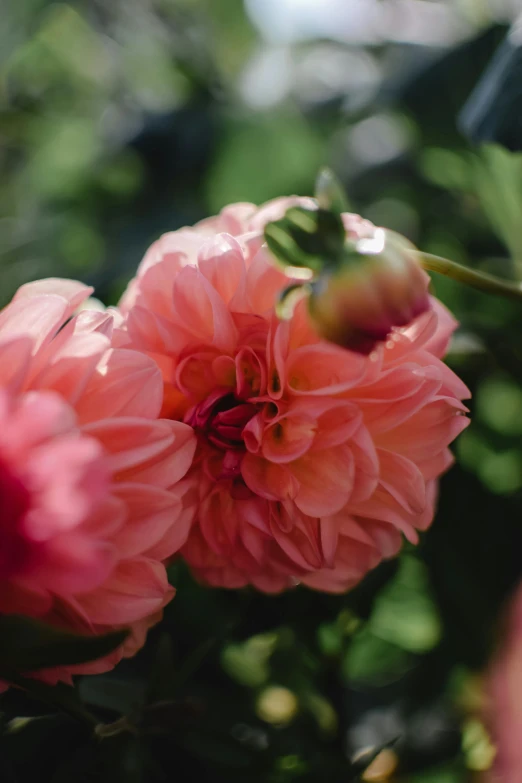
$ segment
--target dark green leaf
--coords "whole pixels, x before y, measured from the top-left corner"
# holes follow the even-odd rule
[[[0,616],[0,672],[8,671],[21,673],[31,672],[62,665],[73,665],[95,660],[108,654],[118,647],[126,638],[128,631],[122,630],[99,636],[87,636],[74,634],[68,631],[53,627],[31,618],[16,615]]]
[[[269,248],[276,258],[284,265],[309,268],[317,272],[322,271],[325,267],[332,268],[340,264],[343,257],[345,241],[345,230],[339,214],[323,209],[311,210],[300,207],[291,207],[282,219],[267,224],[265,228],[265,238]]]

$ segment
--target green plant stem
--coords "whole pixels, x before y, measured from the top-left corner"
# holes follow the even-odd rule
[[[492,275],[478,271],[441,257],[427,253],[420,252],[416,254],[425,270],[435,272],[490,294],[498,295],[512,299],[522,300],[522,283],[503,280]]]

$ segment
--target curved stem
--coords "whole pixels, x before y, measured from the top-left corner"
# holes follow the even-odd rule
[[[417,256],[425,270],[436,272],[482,291],[514,299],[522,300],[522,283],[503,280],[492,275],[478,271],[441,257],[427,253],[418,252]]]

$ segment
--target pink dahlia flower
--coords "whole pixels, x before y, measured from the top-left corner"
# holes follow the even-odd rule
[[[133,630],[123,646],[101,661],[46,673],[48,680],[69,679],[72,672],[105,672],[122,657],[132,655],[143,643],[146,631],[161,615],[162,609],[173,595],[162,561],[176,551],[186,540],[189,520],[183,509],[181,479],[190,467],[196,444],[192,429],[179,421],[157,419],[162,403],[163,386],[159,370],[150,358],[138,352],[111,348],[112,315],[86,310],[71,318],[75,309],[91,292],[85,285],[68,280],[45,280],[22,287],[0,316],[0,612],[25,614],[85,634],[97,634],[125,626]]]
[[[439,302],[407,328],[395,330],[390,340],[368,356],[353,353],[320,339],[311,324],[303,300],[289,321],[279,322],[274,313],[275,297],[288,280],[272,262],[262,238],[265,222],[279,218],[290,204],[311,205],[313,201],[293,198],[276,200],[259,209],[250,204],[237,204],[192,228],[166,234],[149,249],[121,304],[127,323],[119,340],[154,355],[162,370],[165,386],[163,415],[191,424],[199,437],[195,460],[188,475],[183,507],[193,512],[193,524],[182,554],[198,578],[212,585],[238,588],[249,583],[266,592],[276,592],[300,582],[323,591],[346,591],[382,559],[398,552],[402,535],[414,543],[433,518],[437,478],[452,462],[448,445],[467,424],[462,398],[469,396],[466,386],[440,361],[456,323]],[[347,215],[347,224],[361,221]]]
[[[488,718],[497,747],[497,753],[493,767],[486,779],[491,783],[519,783],[522,776],[522,594],[522,584],[516,592],[509,609],[506,637],[494,661],[489,678],[489,713]]]

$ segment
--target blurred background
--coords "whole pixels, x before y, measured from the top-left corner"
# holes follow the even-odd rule
[[[471,93],[483,109],[479,81],[506,54],[506,35],[519,10],[519,0],[79,0],[67,3],[6,0],[0,22],[0,306],[28,279],[60,275],[90,282],[105,304],[115,304],[148,245],[161,233],[197,221],[232,201],[262,202],[277,195],[312,193],[318,166],[329,165],[346,186],[353,211],[404,234],[424,250],[510,278],[522,276],[522,155],[522,114],[515,94],[501,113],[489,108],[471,142],[461,131],[470,127],[461,113]],[[522,574],[522,330],[519,305],[493,299],[437,277],[434,290],[462,322],[449,360],[473,390],[473,423],[456,444],[458,464],[443,480],[438,518],[418,549],[378,568],[353,593],[335,598],[300,589],[280,597],[204,590],[177,564],[170,573],[179,593],[141,655],[109,674],[81,681],[81,697],[109,722],[130,711],[139,726],[138,736],[124,733],[93,744],[77,725],[59,716],[8,726],[0,740],[1,781],[197,781],[340,782],[460,783],[482,781],[495,753],[483,721],[484,673],[498,638],[506,599]],[[2,699],[3,719],[44,713],[46,709],[13,692]],[[519,57],[514,45],[507,58]]]

